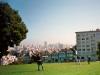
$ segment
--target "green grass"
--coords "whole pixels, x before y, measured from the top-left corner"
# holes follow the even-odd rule
[[[88,65],[87,62],[83,62],[79,65],[74,63],[52,63],[48,64],[50,63],[44,64],[44,71],[37,71],[37,65],[35,64],[30,64],[16,65],[1,66],[0,67],[0,75],[100,75],[100,62],[90,62],[92,63]]]

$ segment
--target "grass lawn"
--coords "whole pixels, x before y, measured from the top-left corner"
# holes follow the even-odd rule
[[[0,75],[100,75],[100,62],[90,62],[92,63],[88,65],[87,62],[83,62],[79,65],[74,63],[49,63],[51,64],[48,63],[44,64],[44,71],[37,71],[37,65],[35,64],[28,64],[18,65],[14,65],[0,66]]]

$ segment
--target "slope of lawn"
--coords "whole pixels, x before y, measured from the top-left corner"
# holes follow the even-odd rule
[[[35,64],[26,64],[18,65],[14,65],[0,66],[0,75],[100,75],[100,62],[91,62],[91,64],[87,64],[87,62],[83,62],[79,65],[75,63],[47,63],[43,64],[44,66],[44,71],[37,71],[37,65]]]

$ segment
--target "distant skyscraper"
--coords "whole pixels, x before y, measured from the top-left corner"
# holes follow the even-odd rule
[[[44,44],[44,48],[48,49],[47,48],[47,42],[45,40]]]
[[[64,48],[63,44],[59,43],[58,46],[59,49],[63,49]]]

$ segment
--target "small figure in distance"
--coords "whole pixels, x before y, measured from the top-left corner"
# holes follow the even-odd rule
[[[44,70],[43,66],[42,63],[43,65],[42,56],[38,53],[36,56],[36,60],[38,67],[38,71],[40,71],[40,66],[42,69],[43,70]]]
[[[77,63],[80,64],[80,58],[81,57],[77,56]]]
[[[90,64],[91,59],[89,55],[87,58],[88,64]]]

